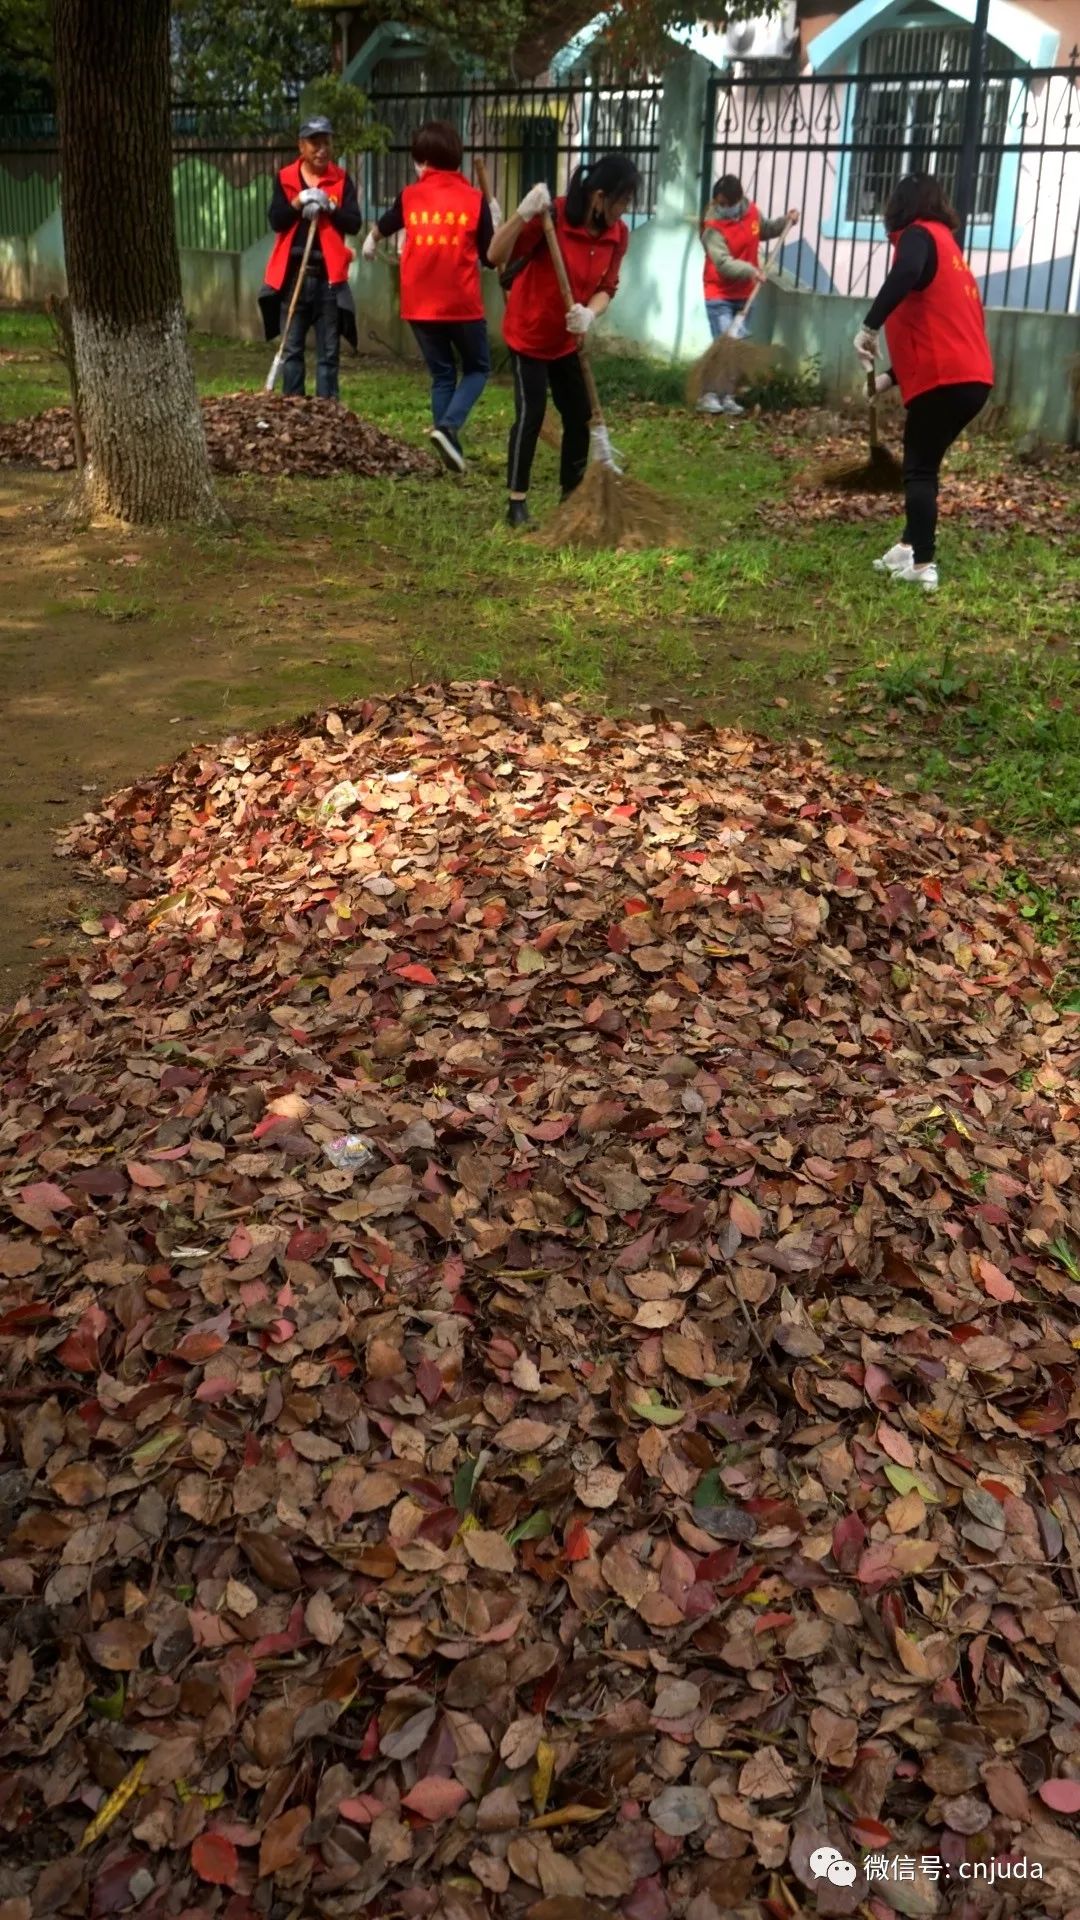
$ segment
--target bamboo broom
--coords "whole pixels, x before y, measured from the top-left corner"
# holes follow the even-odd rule
[[[582,481],[557,510],[543,536],[546,545],[572,545],[590,550],[609,549],[635,550],[679,544],[679,531],[674,512],[652,489],[626,476],[618,465],[604,418],[589,356],[583,339],[578,349],[590,410],[590,463]],[[576,304],[550,212],[543,213],[543,230],[567,314]]]

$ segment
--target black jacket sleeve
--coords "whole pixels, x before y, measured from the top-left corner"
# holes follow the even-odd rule
[[[341,235],[350,236],[358,233],[362,224],[362,217],[355,184],[347,175],[340,208],[326,216]]]
[[[284,190],[279,172],[275,177],[273,191],[268,212],[268,221],[272,230],[279,233],[289,231],[297,222],[298,214],[291,206]]]
[[[400,193],[392,207],[380,216],[376,223],[379,234],[384,238],[389,238],[403,229],[405,225],[402,197]]]
[[[879,330],[904,298],[914,291],[925,291],[932,282],[937,270],[937,249],[932,235],[924,227],[912,226],[905,230],[900,240],[893,265],[865,320],[865,326],[874,331]]]
[[[476,242],[480,265],[484,268],[490,267],[489,250],[494,233],[494,225],[489,201],[483,198],[476,233]]]

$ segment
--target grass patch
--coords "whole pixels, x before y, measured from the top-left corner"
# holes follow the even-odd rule
[[[505,379],[493,381],[470,426],[465,481],[224,481],[220,487],[235,532],[124,538],[138,553],[138,570],[120,584],[100,541],[83,544],[75,575],[55,547],[36,569],[37,616],[49,606],[61,625],[91,616],[112,628],[108,660],[190,634],[186,671],[162,692],[168,748],[190,729],[258,723],[413,678],[504,677],[555,695],[577,690],[593,703],[733,721],[775,733],[815,733],[852,766],[900,785],[931,787],[1059,856],[1080,827],[1080,629],[1074,564],[1066,546],[1022,534],[996,538],[955,523],[942,529],[943,592],[933,601],[880,580],[869,565],[893,531],[879,524],[764,526],[759,507],[784,497],[792,478],[768,415],[735,422],[700,419],[684,409],[682,371],[611,351],[598,357],[597,376],[616,441],[634,474],[676,503],[685,537],[676,553],[586,556],[549,550],[504,528],[504,452],[513,403]],[[0,312],[0,417],[17,417],[67,398],[45,316]],[[344,401],[400,438],[418,444],[429,426],[427,385],[411,367],[344,358]],[[196,371],[204,393],[259,387],[270,357],[264,346],[195,337]],[[1005,443],[985,433],[956,458],[991,479],[1000,472]],[[817,398],[815,369],[782,376],[764,400],[804,405]],[[542,445],[534,477],[534,509],[543,516],[555,501],[555,456]]]

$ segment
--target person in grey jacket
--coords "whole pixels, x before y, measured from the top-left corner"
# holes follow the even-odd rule
[[[759,263],[760,241],[776,238],[799,219],[797,208],[776,219],[764,218],[756,205],[746,197],[740,178],[729,173],[716,181],[699,230],[705,254],[703,284],[706,312],[713,340],[728,333],[743,311],[755,286],[765,278]],[[698,403],[700,411],[738,415],[743,412],[731,393],[704,392]]]

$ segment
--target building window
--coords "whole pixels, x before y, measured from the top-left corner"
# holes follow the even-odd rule
[[[951,198],[956,193],[970,37],[968,30],[914,26],[871,34],[861,43],[851,131],[851,155],[845,211],[850,221],[870,220],[881,215],[892,188],[902,175],[913,172],[934,172]],[[1009,106],[1009,74],[1017,67],[1013,54],[992,39],[987,46],[988,79],[985,87],[973,216],[976,222],[991,223],[996,206]]]

